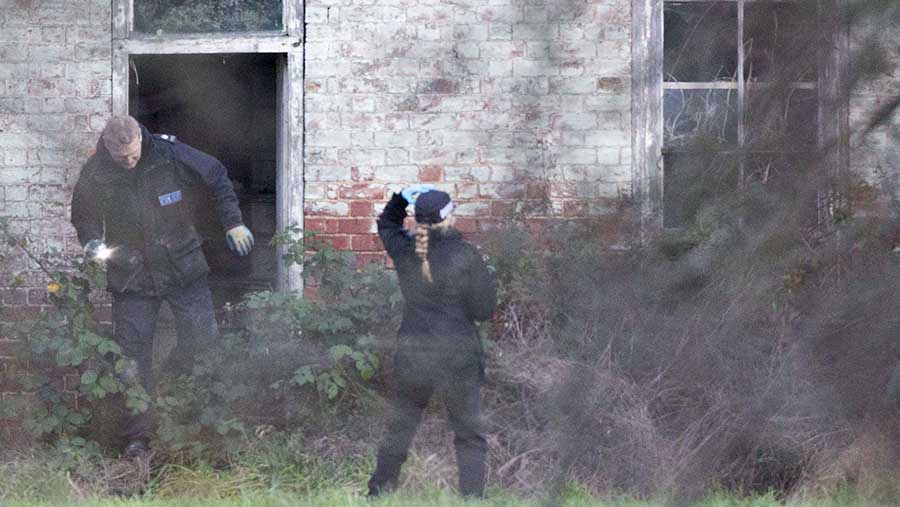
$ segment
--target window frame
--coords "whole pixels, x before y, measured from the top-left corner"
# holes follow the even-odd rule
[[[276,231],[284,231],[289,226],[296,224],[303,228],[304,216],[304,162],[303,158],[304,124],[304,2],[297,0],[284,0],[282,5],[283,27],[282,31],[260,32],[177,33],[147,34],[133,31],[134,0],[112,0],[112,114],[117,115],[129,114],[129,69],[132,55],[271,53],[282,55],[278,67],[276,175]],[[284,247],[279,247],[276,253],[277,260],[276,289],[286,291],[303,291],[302,265],[285,266],[283,258]]]
[[[640,201],[641,237],[645,238],[663,229],[663,199],[664,191],[663,162],[664,140],[663,96],[666,89],[693,89],[691,85],[705,85],[706,82],[684,84],[666,81],[663,72],[663,56],[664,38],[663,27],[665,2],[707,2],[714,1],[737,4],[738,22],[736,37],[738,42],[737,79],[734,85],[721,85],[738,91],[738,115],[744,110],[743,104],[747,87],[744,77],[743,18],[745,4],[753,3],[786,3],[792,0],[632,0],[632,63],[633,193]],[[837,13],[843,12],[846,0],[818,0],[819,21],[822,32],[833,34],[829,44],[821,45],[818,56],[816,81],[817,99],[817,149],[822,152],[825,166],[841,185],[845,181],[849,162],[849,129],[848,98],[842,92],[845,88],[849,47],[849,27]],[[744,118],[738,117],[738,150],[742,149],[745,141]],[[708,89],[704,86],[697,86],[696,89]],[[829,190],[842,192],[842,188]]]

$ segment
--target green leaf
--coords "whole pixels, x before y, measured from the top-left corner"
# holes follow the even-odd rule
[[[70,415],[68,419],[71,424],[76,426],[80,426],[86,423],[88,419],[85,415],[79,413],[75,413]]]
[[[353,354],[353,350],[349,346],[341,344],[342,345],[336,345],[330,348],[329,352],[334,361],[338,361],[344,357],[349,356]]]
[[[98,377],[96,372],[92,371],[85,371],[81,376],[80,382],[83,386],[87,387],[92,385],[96,382]]]
[[[360,368],[358,363],[357,367],[361,377],[364,380],[370,380],[374,375],[376,371],[373,367],[368,367]]]
[[[98,353],[102,355],[108,354],[110,353],[114,355],[121,355],[122,351],[120,345],[109,339],[105,339],[98,344],[97,349]]]
[[[130,387],[125,393],[126,401],[126,406],[130,411],[133,414],[146,412],[149,408],[150,400],[149,396],[143,388],[139,386]]]
[[[298,386],[300,386],[315,383],[316,379],[311,366],[304,366],[295,371],[294,375],[290,381]]]
[[[109,375],[103,375],[99,380],[99,384],[107,391],[111,393],[119,392],[122,387],[118,380],[113,377]]]
[[[96,346],[104,341],[104,337],[90,331],[85,331],[79,334],[79,339],[80,343],[87,346]]]

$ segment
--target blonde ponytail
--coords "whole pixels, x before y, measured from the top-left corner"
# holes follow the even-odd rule
[[[429,243],[429,234],[431,227],[428,225],[419,223],[416,228],[415,240],[416,244],[415,249],[416,253],[422,262],[422,274],[425,280],[430,283],[433,282],[430,266],[427,255]]]

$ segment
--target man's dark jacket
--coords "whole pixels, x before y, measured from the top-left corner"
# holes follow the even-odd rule
[[[477,249],[463,239],[460,233],[453,229],[438,229],[431,231],[428,254],[433,281],[429,282],[422,276],[422,263],[415,251],[415,237],[403,227],[408,202],[399,194],[394,194],[378,220],[378,232],[386,250],[395,264],[405,304],[399,335],[398,364],[402,360],[418,361],[424,364],[412,366],[426,376],[430,367],[448,368],[458,370],[477,360],[480,366],[482,359],[481,343],[475,322],[492,318],[496,303],[496,278]],[[420,361],[424,354],[426,361]]]
[[[104,239],[107,246],[116,250],[107,261],[108,290],[114,292],[126,291],[154,295],[162,295],[186,286],[207,274],[209,269],[201,249],[201,238],[195,227],[193,208],[201,186],[206,188],[214,199],[224,230],[243,224],[237,198],[225,168],[217,159],[176,140],[174,136],[152,135],[142,126],[142,151],[140,161],[134,169],[126,169],[114,164],[101,139],[95,153],[84,165],[73,193],[71,219],[82,245],[94,239]]]

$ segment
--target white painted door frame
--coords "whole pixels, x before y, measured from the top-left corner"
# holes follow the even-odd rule
[[[293,225],[303,228],[304,189],[303,143],[304,45],[303,0],[284,0],[283,32],[247,33],[184,34],[157,35],[134,33],[133,28],[133,0],[112,0],[112,110],[114,115],[128,114],[129,102],[129,65],[131,55],[272,53],[284,55],[278,65],[278,86],[276,196],[276,229],[280,232]],[[302,266],[286,267],[282,259],[283,249],[279,248],[277,255],[277,290],[301,291],[303,287]]]

